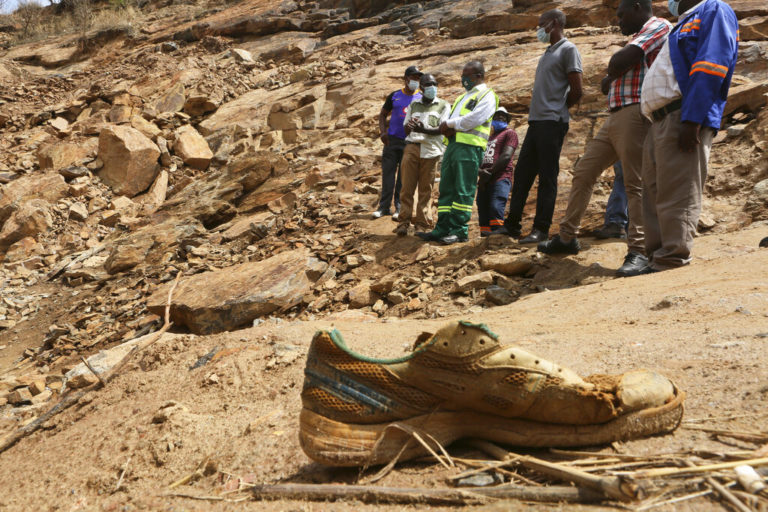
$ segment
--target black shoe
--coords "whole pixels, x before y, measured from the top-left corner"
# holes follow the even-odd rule
[[[768,248],[768,237],[764,237],[759,243],[759,247],[766,248]]]
[[[484,238],[487,237],[491,236],[492,232],[488,231],[481,231],[480,234],[480,236]]]
[[[655,272],[653,268],[649,266],[648,260],[644,255],[634,252],[629,252],[626,256],[623,264],[617,271],[617,275],[620,277],[629,277]]]
[[[506,227],[504,226],[492,232],[491,234],[497,234],[504,235],[508,236],[512,238],[519,238],[521,234],[522,233],[518,230],[510,230]]]
[[[575,238],[568,242],[564,242],[559,235],[555,235],[552,239],[540,242],[537,247],[538,252],[549,254],[570,254],[574,255],[578,254],[581,248],[580,242]]]
[[[613,238],[620,239],[626,239],[627,234],[626,231],[622,225],[615,223],[608,223],[600,229],[596,230],[594,233],[595,238],[600,239],[609,239]]]
[[[435,232],[416,232],[415,235],[419,238],[427,242],[436,241],[440,239],[441,238],[433,233]]]
[[[548,233],[542,231],[534,228],[529,235],[523,238],[518,241],[519,244],[532,244],[541,242],[546,241],[548,237]]]
[[[438,240],[442,245],[451,245],[456,243],[460,243],[467,242],[469,238],[465,237],[456,235],[449,235],[444,237],[443,237]]]

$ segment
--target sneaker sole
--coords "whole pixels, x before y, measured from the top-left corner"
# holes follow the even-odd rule
[[[679,426],[684,412],[685,393],[675,388],[675,397],[664,405],[632,412],[603,424],[583,425],[560,425],[517,419],[509,419],[476,412],[441,412],[419,416],[397,422],[377,424],[351,424],[335,421],[303,408],[300,415],[299,439],[303,450],[313,460],[324,465],[350,467],[386,464],[397,458],[401,461],[428,454],[427,450],[411,436],[409,432],[427,433],[444,447],[459,439],[475,437],[504,444],[523,447],[556,447],[567,448],[593,446],[671,432]],[[434,443],[428,442],[428,436],[420,436],[434,448]]]

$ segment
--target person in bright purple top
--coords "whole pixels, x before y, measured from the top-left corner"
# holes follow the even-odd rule
[[[382,182],[380,199],[377,210],[372,214],[373,219],[391,214],[391,206],[394,200],[395,212],[392,219],[397,220],[400,208],[400,191],[401,187],[400,166],[406,143],[406,135],[404,125],[407,107],[414,101],[420,100],[422,96],[418,91],[419,87],[419,81],[422,75],[416,66],[409,66],[404,72],[404,87],[388,95],[379,115],[380,138],[384,145],[382,156]],[[390,121],[387,126],[387,117]]]

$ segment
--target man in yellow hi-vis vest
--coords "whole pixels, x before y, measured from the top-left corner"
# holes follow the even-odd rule
[[[498,107],[499,99],[493,90],[485,84],[485,71],[482,63],[478,61],[470,61],[464,66],[461,81],[466,91],[455,102],[448,120],[443,122],[439,128],[448,141],[448,146],[442,160],[438,207],[438,219],[435,228],[430,232],[422,232],[415,234],[425,241],[436,241],[448,245],[468,240],[468,223],[470,219],[476,191],[479,167],[490,136],[492,116]]]

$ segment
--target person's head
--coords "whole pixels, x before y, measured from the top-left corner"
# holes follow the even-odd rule
[[[478,60],[474,60],[466,63],[463,69],[461,77],[462,84],[467,91],[469,91],[478,85],[484,83],[485,79],[485,72],[483,64]]]
[[[566,23],[566,17],[565,13],[558,9],[554,9],[545,12],[540,16],[538,26],[537,37],[541,43],[554,43],[562,39]]]
[[[510,116],[506,109],[503,107],[499,107],[493,116],[492,121],[492,126],[494,133],[497,133],[504,130],[508,127]]]
[[[437,92],[437,83],[435,78],[432,74],[426,73],[421,76],[420,83],[420,87],[422,91],[423,98],[430,101],[435,99]]]
[[[416,66],[410,66],[406,68],[404,75],[404,82],[407,89],[412,93],[417,91],[419,87],[419,83],[422,73]]]
[[[622,0],[617,10],[617,17],[619,22],[619,26],[623,35],[631,35],[640,31],[645,23],[652,17],[652,0]]]

